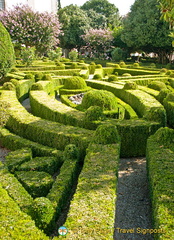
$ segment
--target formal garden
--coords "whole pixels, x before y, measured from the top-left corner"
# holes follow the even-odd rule
[[[174,239],[174,209],[173,205],[174,193],[173,169],[174,165],[174,68],[172,60],[172,38],[167,35],[170,31],[171,37],[173,24],[165,15],[165,19],[171,25],[160,20],[160,29],[166,27],[166,37],[171,46],[166,49],[154,43],[154,47],[147,44],[141,45],[141,55],[131,57],[125,49],[133,50],[132,39],[128,36],[129,42],[124,43],[120,37],[123,30],[122,39],[126,39],[131,26],[127,24],[123,27],[117,27],[117,32],[111,15],[105,22],[114,29],[111,35],[111,30],[101,28],[97,30],[94,19],[90,17],[94,28],[84,34],[78,33],[79,29],[76,25],[82,18],[82,12],[79,13],[77,20],[74,24],[78,30],[74,39],[70,31],[72,24],[65,21],[65,12],[78,11],[84,11],[88,6],[84,4],[83,10],[72,5],[59,10],[59,20],[48,15],[32,15],[28,7],[24,8],[16,7],[15,12],[0,14],[0,84],[0,146],[9,150],[4,161],[0,162],[0,239],[29,239],[34,240],[55,239],[113,239],[117,193],[117,187],[119,164],[122,158],[146,157],[147,165],[147,173],[152,211],[153,229],[157,229],[153,239],[160,240]],[[30,24],[30,19],[26,17],[24,23],[17,21],[22,14],[28,13],[33,22],[33,30]],[[138,11],[141,1],[137,0],[133,6],[129,18],[134,12]],[[68,230],[68,234],[58,234],[58,228],[64,225]],[[169,1],[160,1],[163,7],[163,14]],[[158,52],[158,57],[148,57],[150,52]],[[104,15],[97,14],[96,19],[104,21]],[[160,38],[162,45],[164,36],[160,34],[155,38]],[[77,46],[74,41],[83,41],[89,44],[82,43]],[[45,29],[40,27],[44,18]],[[158,1],[150,0],[152,6]],[[91,9],[87,17],[94,14]],[[101,43],[94,44],[100,39]],[[26,24],[26,28],[19,25]],[[62,233],[67,229],[61,229]],[[50,23],[49,27],[45,23]]]

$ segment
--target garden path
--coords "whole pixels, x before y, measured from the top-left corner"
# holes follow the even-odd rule
[[[152,240],[153,236],[150,234],[145,234],[146,229],[152,229],[151,218],[151,207],[148,189],[148,185],[146,167],[146,158],[132,158],[126,159],[120,159],[120,164],[118,176],[117,200],[116,207],[116,212],[115,229],[114,240]],[[127,229],[130,233],[125,233]],[[145,233],[139,233],[140,231]]]

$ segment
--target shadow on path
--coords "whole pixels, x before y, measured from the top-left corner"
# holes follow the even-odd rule
[[[114,239],[117,240],[152,240],[153,238],[152,234],[146,233],[147,229],[152,229],[151,218],[151,207],[148,190],[147,174],[146,169],[146,158],[131,158],[129,159],[120,159],[120,163],[118,181],[116,212],[115,228]],[[126,233],[127,230],[130,233]]]

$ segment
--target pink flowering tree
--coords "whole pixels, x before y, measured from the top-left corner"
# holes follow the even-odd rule
[[[50,49],[55,46],[60,42],[58,38],[60,34],[60,24],[57,15],[52,14],[45,12],[43,13],[35,12],[27,5],[23,5],[19,4],[21,5],[14,6],[12,10],[0,11],[0,20],[6,28],[10,35],[13,42],[17,44],[25,44],[26,47],[30,46],[31,47],[35,47],[37,52],[40,54],[42,54],[46,52]]]
[[[88,51],[90,57],[92,57],[105,58],[106,56],[107,51],[111,48],[113,38],[113,34],[112,31],[105,29],[91,29],[87,31],[85,35],[82,35],[83,40],[86,42],[86,51]]]

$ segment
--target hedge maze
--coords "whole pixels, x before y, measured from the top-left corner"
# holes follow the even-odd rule
[[[3,113],[5,121],[4,126],[0,128],[0,144],[12,151],[6,156],[6,162],[0,164],[0,193],[1,202],[0,213],[2,217],[1,221],[0,234],[3,239],[13,239],[20,235],[21,239],[59,239],[56,229],[62,224],[59,220],[64,210],[68,205],[68,200],[73,193],[72,189],[77,185],[64,224],[69,230],[66,239],[113,239],[115,212],[115,203],[117,196],[117,176],[120,157],[135,157],[146,156],[148,176],[153,210],[153,223],[155,229],[163,229],[164,233],[155,234],[155,239],[174,239],[173,226],[174,219],[173,212],[173,190],[174,126],[174,82],[173,73],[162,70],[141,67],[134,65],[108,63],[106,67],[93,63],[87,64],[82,61],[74,63],[69,61],[65,61],[57,65],[53,62],[36,61],[33,67],[26,68],[19,66],[6,76],[6,81],[0,89],[0,104],[6,106]],[[84,97],[78,105],[71,101],[68,97],[84,92]],[[31,109],[29,113],[22,104],[26,98],[30,99]]]

